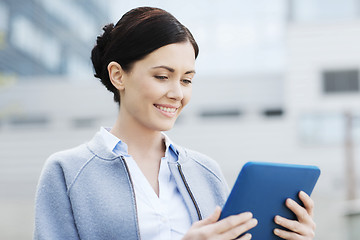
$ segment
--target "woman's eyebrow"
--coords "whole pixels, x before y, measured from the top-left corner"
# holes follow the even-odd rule
[[[163,68],[173,73],[174,71],[175,73],[175,69],[172,68],[167,66],[162,65],[158,66],[152,67],[152,69]]]
[[[193,74],[191,73],[195,74],[196,73],[195,70],[191,70],[184,73],[187,74]]]
[[[175,72],[175,69],[172,68],[164,65],[162,65],[158,66],[152,67],[152,69],[163,68],[169,71],[169,72],[173,72],[171,73]],[[185,73],[185,74],[189,74],[194,73],[194,74],[196,73],[195,70],[190,70],[186,72]]]

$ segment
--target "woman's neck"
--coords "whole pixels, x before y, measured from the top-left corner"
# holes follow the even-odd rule
[[[152,155],[155,153],[160,154],[158,153],[164,154],[165,150],[165,145],[163,140],[163,136],[160,131],[149,129],[140,124],[136,121],[124,118],[120,113],[113,127],[110,132],[117,137],[127,144],[128,148],[128,152],[130,155],[143,156]]]

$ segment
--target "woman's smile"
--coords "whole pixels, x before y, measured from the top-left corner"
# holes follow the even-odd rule
[[[176,116],[177,115],[177,111],[179,108],[180,107],[176,107],[171,105],[155,104],[154,105],[160,113],[167,117],[169,117],[171,118]]]

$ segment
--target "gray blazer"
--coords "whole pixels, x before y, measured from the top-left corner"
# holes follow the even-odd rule
[[[117,156],[106,148],[103,139],[98,132],[90,142],[69,150],[56,153],[49,157],[42,171],[38,186],[36,197],[34,240],[65,240],[81,239],[102,240],[122,239],[131,240],[140,239],[135,198],[132,182],[126,163],[121,156]],[[179,191],[184,199],[193,223],[212,214],[216,206],[223,206],[229,193],[229,189],[217,163],[205,155],[175,145],[175,147],[179,154],[178,162],[169,163],[170,170],[175,179]]]

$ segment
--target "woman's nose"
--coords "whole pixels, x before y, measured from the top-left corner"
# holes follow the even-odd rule
[[[184,95],[183,96],[183,91],[182,86],[180,81],[175,81],[170,84],[170,85],[167,96],[172,99],[178,100],[182,100]]]

